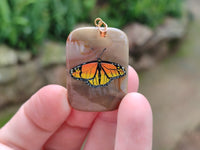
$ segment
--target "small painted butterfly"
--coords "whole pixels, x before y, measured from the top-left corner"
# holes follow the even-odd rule
[[[70,69],[70,73],[73,78],[77,80],[81,80],[86,82],[89,86],[94,87],[99,87],[106,86],[113,80],[122,77],[126,75],[126,71],[124,67],[117,63],[102,60],[101,61],[100,56],[97,60],[86,62],[76,66],[74,68]],[[102,53],[101,56],[106,49],[106,48],[105,48]]]

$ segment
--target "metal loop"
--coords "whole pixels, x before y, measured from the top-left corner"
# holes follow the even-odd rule
[[[94,22],[94,23],[100,32],[101,36],[104,37],[106,36],[107,29],[108,27],[106,23],[100,18],[96,18]],[[102,28],[103,27],[105,28]]]

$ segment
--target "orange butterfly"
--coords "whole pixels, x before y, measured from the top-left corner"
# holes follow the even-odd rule
[[[101,60],[99,57],[97,60],[86,62],[82,64],[78,65],[70,70],[70,73],[73,78],[77,80],[81,80],[86,82],[89,86],[94,87],[99,87],[106,86],[113,80],[122,77],[126,75],[126,71],[124,67],[123,67],[119,64],[112,62]],[[105,48],[102,53],[107,49]]]

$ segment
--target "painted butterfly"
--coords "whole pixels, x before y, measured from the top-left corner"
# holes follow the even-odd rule
[[[117,63],[102,60],[101,61],[100,56],[97,60],[86,62],[76,66],[74,68],[70,69],[70,73],[73,78],[77,80],[81,80],[87,83],[89,86],[94,87],[99,87],[106,86],[113,80],[122,77],[126,75],[126,71],[124,67]],[[106,48],[105,48],[102,53],[101,56],[106,49]]]

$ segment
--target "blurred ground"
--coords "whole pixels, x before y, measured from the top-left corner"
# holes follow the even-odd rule
[[[154,68],[148,72],[142,73],[140,77],[140,92],[144,94],[149,100],[151,104],[153,112],[154,120],[154,135],[153,150],[170,150],[174,148],[176,144],[186,132],[189,132],[195,128],[200,124],[200,117],[199,119],[200,111],[200,68],[200,25],[200,1],[196,0],[191,0],[187,2],[190,9],[194,14],[194,21],[191,25],[187,37],[183,41],[179,50],[174,56],[170,57],[159,65]],[[189,149],[192,150],[199,150],[197,149]]]

